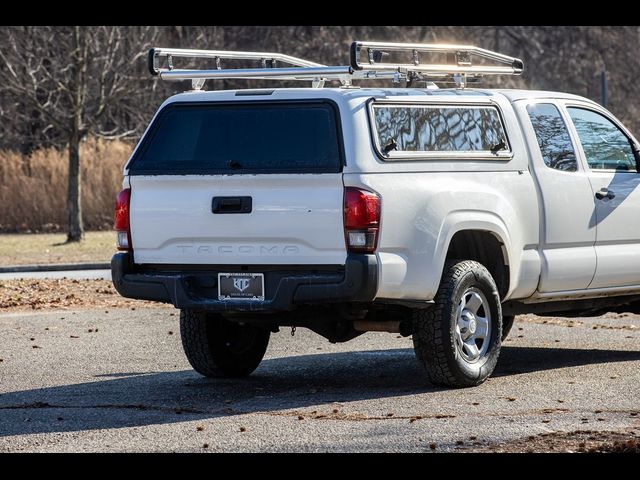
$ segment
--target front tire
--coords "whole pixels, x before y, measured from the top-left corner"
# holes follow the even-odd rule
[[[270,337],[270,331],[252,325],[242,324],[224,319],[221,315],[191,310],[180,310],[180,331],[184,351],[191,366],[199,373],[208,377],[245,377],[252,373],[257,367],[264,356]]]
[[[474,261],[453,260],[446,262],[442,279],[432,307],[428,309],[417,309],[413,311],[413,340],[416,357],[427,373],[429,380],[435,385],[459,388],[479,385],[491,375],[497,363],[501,344],[502,330],[502,315],[500,299],[497,287],[491,275],[483,265]]]

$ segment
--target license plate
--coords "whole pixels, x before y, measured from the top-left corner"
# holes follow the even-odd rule
[[[219,300],[237,300],[260,301],[264,301],[264,274],[260,273],[218,273],[218,290]]]

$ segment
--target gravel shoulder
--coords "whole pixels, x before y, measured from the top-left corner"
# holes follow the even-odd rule
[[[127,299],[122,297],[117,293],[110,280],[96,279],[62,279],[30,279],[0,280],[0,313],[29,310],[33,311],[62,310],[92,308],[150,308],[157,307],[158,303]]]

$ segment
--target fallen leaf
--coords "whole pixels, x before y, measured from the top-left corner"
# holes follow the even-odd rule
[[[302,420],[305,418],[301,415],[298,415],[298,420]]]
[[[209,445],[208,443],[204,443],[203,446],[204,449],[206,449],[210,446]]]
[[[246,428],[244,427],[240,427],[239,431],[241,432],[245,432],[246,430]]]
[[[196,429],[198,431],[203,431],[204,429],[204,427],[202,426],[197,426]]]
[[[437,444],[435,443],[430,443],[429,447],[430,447],[431,450],[436,450],[437,446]]]

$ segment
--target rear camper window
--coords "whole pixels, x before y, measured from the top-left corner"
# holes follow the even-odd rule
[[[341,171],[342,163],[336,110],[329,102],[287,103],[264,102],[248,104],[231,103],[223,104],[172,104],[159,113],[138,151],[129,165],[129,173],[134,175],[185,174],[290,173],[328,173]]]

